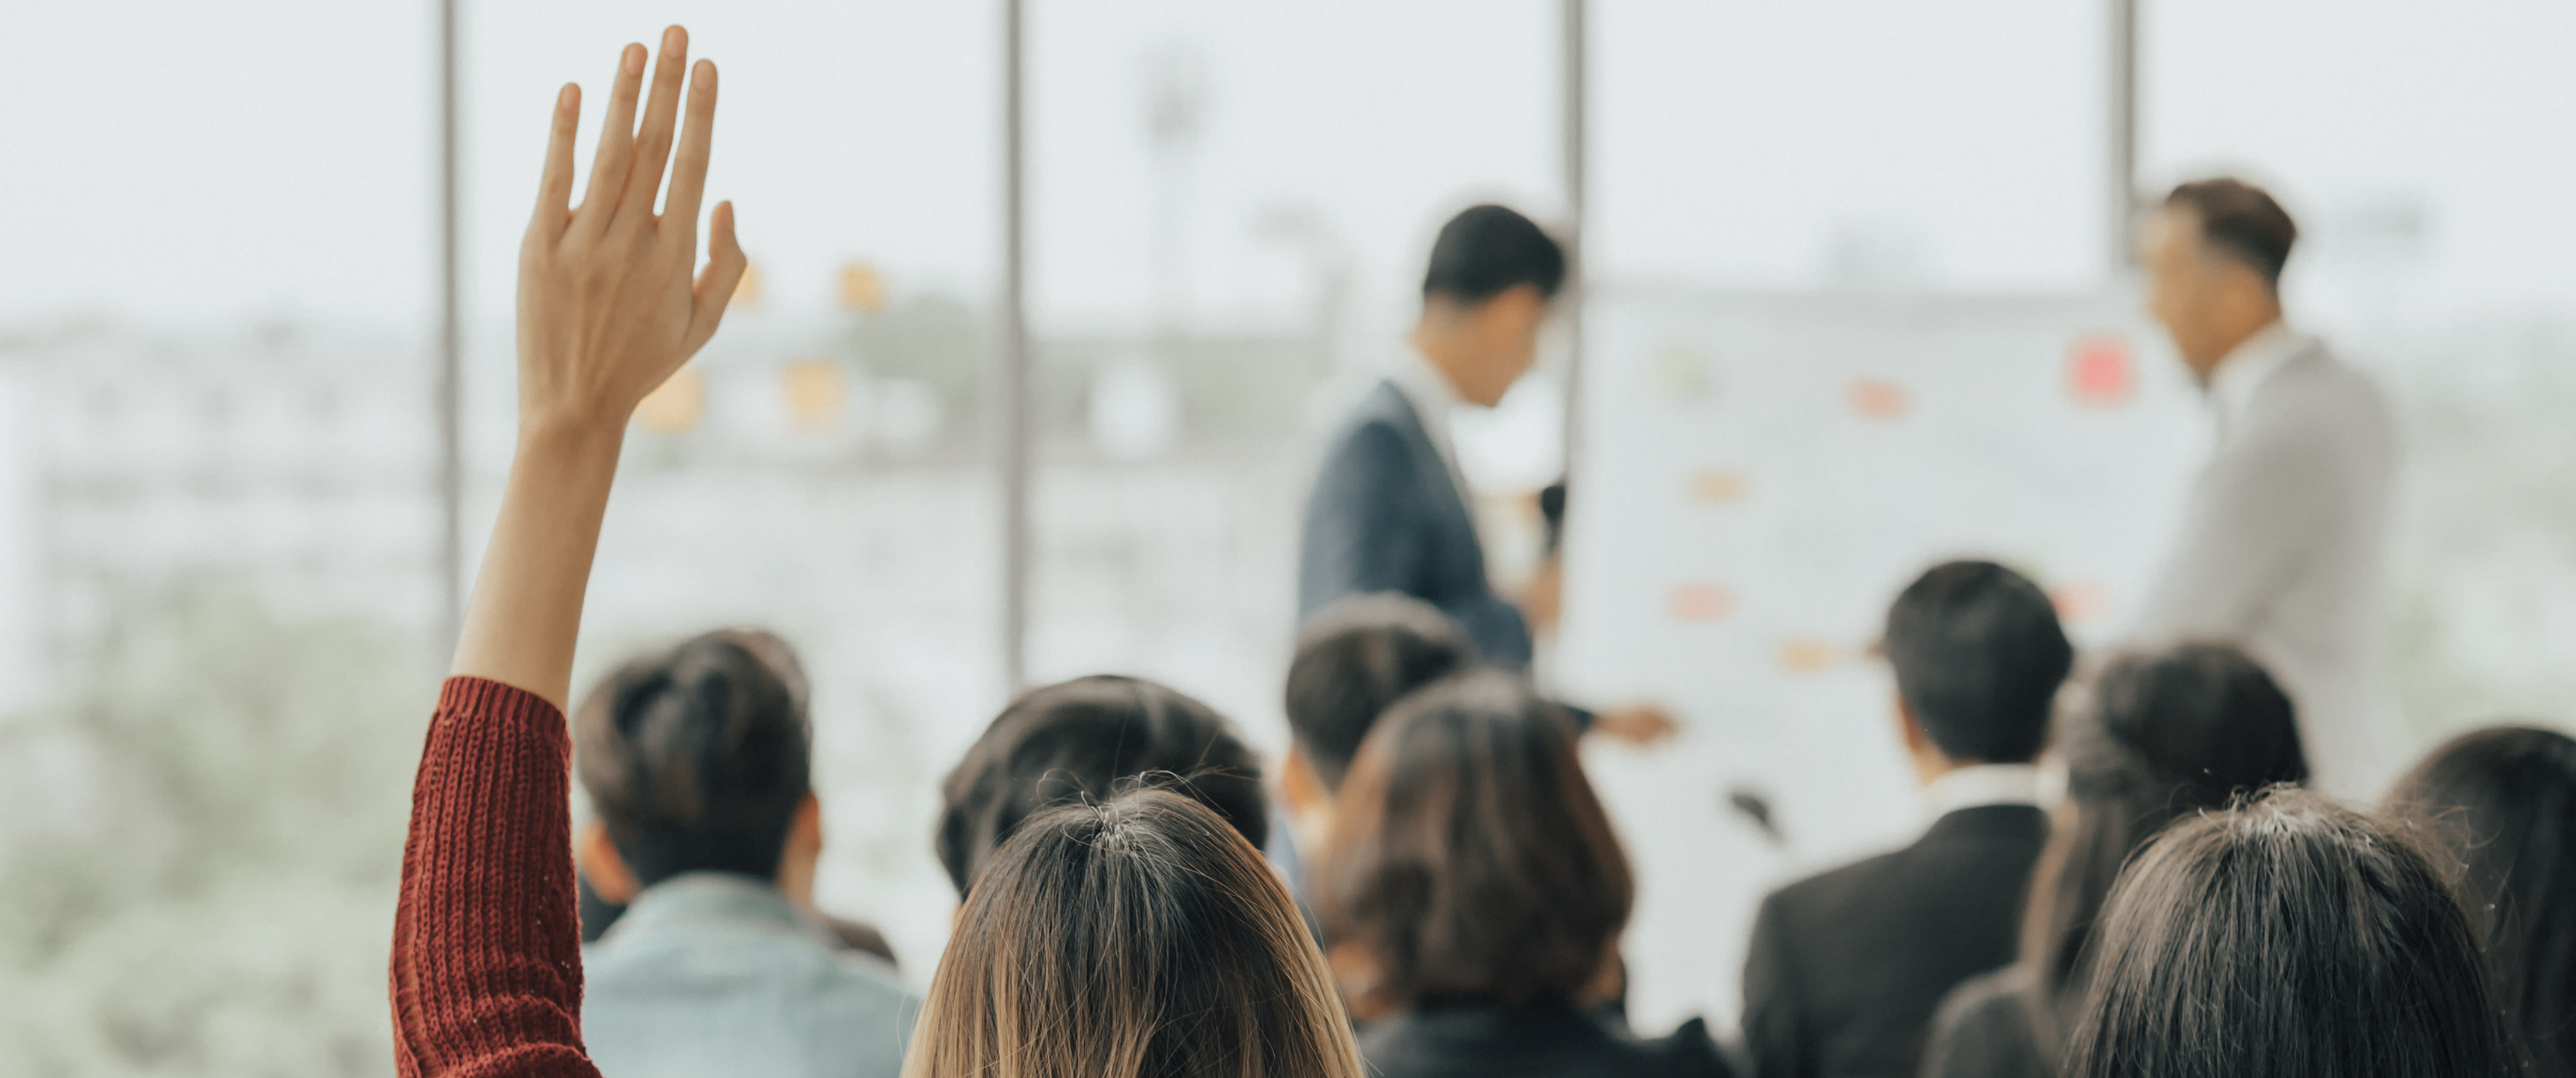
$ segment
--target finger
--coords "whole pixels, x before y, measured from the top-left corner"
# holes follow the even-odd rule
[[[748,261],[737,241],[732,203],[721,202],[710,215],[709,230],[710,261],[695,283],[691,321],[684,343],[684,353],[693,354],[713,335],[748,266]]]
[[[620,222],[650,222],[672,146],[673,130],[679,108],[682,75],[686,68],[687,34],[677,25],[665,29],[643,120],[636,137],[632,164],[615,217]]]
[[[552,120],[550,138],[545,157],[538,196],[530,227],[532,231],[545,227],[550,235],[560,233],[565,223],[574,170],[573,155],[577,134],[580,95],[578,85],[566,84],[559,93]]]
[[[629,44],[622,52],[618,73],[614,79],[588,185],[576,219],[591,233],[603,231],[616,210],[616,198],[623,188],[631,159],[634,113],[646,56],[641,44]]]
[[[712,125],[717,97],[717,71],[711,61],[700,60],[692,74],[687,112],[673,165],[663,216],[682,225],[671,232],[693,251],[698,214],[711,153]]]

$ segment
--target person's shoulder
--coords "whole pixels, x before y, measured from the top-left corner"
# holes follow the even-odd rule
[[[2258,391],[2251,407],[2257,424],[2340,433],[2375,432],[2392,424],[2392,414],[2386,393],[2375,376],[2345,359],[2323,342],[2317,342],[2274,372]]]
[[[2025,1001],[2029,978],[2023,970],[2009,966],[1972,977],[1952,989],[1941,1002],[1930,1025],[1922,1071],[1925,1078],[1962,1078],[1969,1075],[2008,1078],[2045,1072],[2029,1022]]]
[[[1631,1042],[1640,1058],[1636,1073],[1669,1078],[1732,1078],[1732,1071],[1707,1028],[1704,1020],[1696,1017],[1685,1022],[1671,1034],[1660,1038],[1642,1039]]]
[[[1811,924],[1831,924],[1853,905],[1881,899],[1887,882],[1902,875],[1910,846],[1871,855],[1808,875],[1775,889],[1764,899],[1756,919],[1784,930]]]

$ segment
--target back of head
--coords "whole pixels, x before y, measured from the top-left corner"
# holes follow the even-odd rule
[[[2122,652],[2109,659],[2084,687],[2082,706],[2071,709],[2063,726],[2061,753],[2067,767],[2067,795],[2034,876],[2021,947],[2022,962],[2053,1005],[2069,1005],[2092,926],[2123,864],[2171,821],[2187,814],[2224,808],[2243,795],[2275,785],[2304,782],[2308,775],[2291,704],[2261,667],[2233,644],[2191,642],[2163,648]]]
[[[1905,705],[1938,749],[1955,760],[2006,763],[2030,762],[2043,746],[2054,698],[2070,669],[2074,655],[2049,597],[2026,577],[1991,562],[1959,561],[1932,567],[1902,592],[1889,611],[1882,643]]]
[[[1286,716],[1297,745],[1326,789],[1338,789],[1364,737],[1386,709],[1410,692],[1476,665],[1476,649],[1463,628],[1433,605],[1397,592],[1347,597],[1320,610],[1303,629],[1286,682]]]
[[[2234,809],[2183,820],[2152,843],[2123,874],[2103,912],[2098,968],[2073,1031],[2065,1073],[2072,1078],[2358,1078],[2362,1076],[2494,1076],[2511,1070],[2488,1000],[2474,936],[2449,888],[2408,830],[2291,788]]]
[[[1390,710],[1364,744],[1341,792],[1329,839],[1315,864],[1315,897],[1356,1007],[1400,1009],[1441,1000],[1481,1000],[1512,1004],[1540,998],[1576,1002],[1601,974],[1634,901],[1630,866],[1579,763],[1571,721],[1515,676],[1487,671],[1465,674],[1425,689]]]
[[[1499,205],[1483,204],[1462,211],[1445,224],[1435,239],[1423,285],[1425,300],[1441,299],[1467,306],[1479,305],[1514,287],[1529,286],[1543,299],[1552,299],[1563,286],[1568,264],[1562,246],[1525,215]]]
[[[790,649],[774,636],[756,631],[725,630],[694,637],[664,652],[633,660],[610,675],[586,698],[576,713],[577,772],[620,857],[643,886],[691,871],[723,871],[774,880],[797,813],[810,792],[810,735],[803,675]]]
[[[1108,799],[1135,777],[1157,771],[1179,776],[1174,787],[1209,805],[1257,847],[1267,839],[1267,811],[1258,759],[1218,713],[1201,702],[1155,682],[1119,676],[1091,676],[1032,690],[1004,709],[942,784],[944,806],[935,837],[936,852],[961,895],[969,893],[983,866],[1025,819],[1058,802]]]
[[[2554,731],[2528,727],[2494,727],[2465,734],[2438,748],[2402,780],[2390,797],[2392,809],[2420,822],[2448,856],[2469,910],[2482,930],[2496,1004],[2529,1060],[2529,1073],[2544,1078],[2576,1077],[2576,741]]]
[[[1197,800],[1161,789],[1140,789],[1097,804],[1064,804],[1032,815],[994,855],[967,902],[929,992],[907,1061],[907,1075],[1006,1078],[1358,1078],[1360,1070],[1352,1039],[1315,945],[1280,882],[1250,843]]]
[[[2296,225],[2281,205],[2264,189],[2230,176],[2181,183],[2168,194],[2164,204],[2169,208],[2189,210],[2199,223],[2203,242],[2215,252],[2243,263],[2276,288],[2298,235]]]

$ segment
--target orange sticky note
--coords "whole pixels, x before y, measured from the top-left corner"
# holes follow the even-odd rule
[[[1742,500],[1746,496],[1747,478],[1741,470],[1712,468],[1693,472],[1688,485],[1692,501],[1709,504],[1731,503]]]
[[[1854,413],[1866,419],[1890,423],[1903,418],[1910,410],[1911,394],[1904,386],[1886,379],[1862,378],[1853,381],[1847,391],[1847,403]]]
[[[1732,612],[1736,601],[1734,595],[1724,586],[1711,583],[1696,583],[1677,586],[1670,595],[1669,604],[1673,618],[1682,621],[1710,621],[1724,618]]]

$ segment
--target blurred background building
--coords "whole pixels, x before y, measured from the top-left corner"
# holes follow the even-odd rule
[[[0,384],[0,1074],[378,1075],[390,1071],[381,972],[411,766],[445,651],[438,386],[440,28],[435,5],[109,0],[11,11],[16,57],[0,74]],[[927,846],[936,779],[1006,697],[1004,531],[991,404],[1001,349],[1003,4],[459,2],[457,72],[465,566],[473,564],[511,443],[511,271],[554,87],[602,87],[617,45],[679,20],[726,70],[723,130],[709,189],[736,202],[758,279],[713,345],[638,415],[587,615],[581,682],[633,650],[727,621],[769,625],[800,645],[813,672],[829,830],[821,902],[883,925],[917,979],[932,968],[951,899]],[[1029,546],[1025,678],[1131,671],[1206,697],[1271,748],[1291,627],[1295,529],[1313,446],[1402,340],[1430,233],[1454,209],[1491,198],[1568,225],[1563,0],[1337,0],[1254,10],[1154,0],[1028,0],[1026,13]],[[2509,2],[2139,0],[2136,174],[2143,189],[2230,169],[2275,186],[2307,231],[2287,282],[2292,315],[2377,371],[2403,410],[2410,471],[2391,631],[2406,716],[2421,737],[2503,713],[2576,719],[2576,199],[2576,11]],[[1583,260],[1594,295],[1933,303],[1974,296],[2121,297],[2107,151],[2113,2],[1605,0],[1587,5]],[[1462,452],[1512,574],[1533,557],[1527,495],[1562,471],[1568,339],[1500,411],[1460,425]],[[1714,804],[1733,714],[1694,703],[1690,751],[1625,767]],[[1639,966],[1646,1018],[1693,1006],[1729,1020],[1735,970]],[[1650,875],[1699,836],[1629,814]],[[1859,700],[1882,674],[1855,662],[1836,669]],[[1780,874],[1840,852],[1819,844],[1782,855]]]

